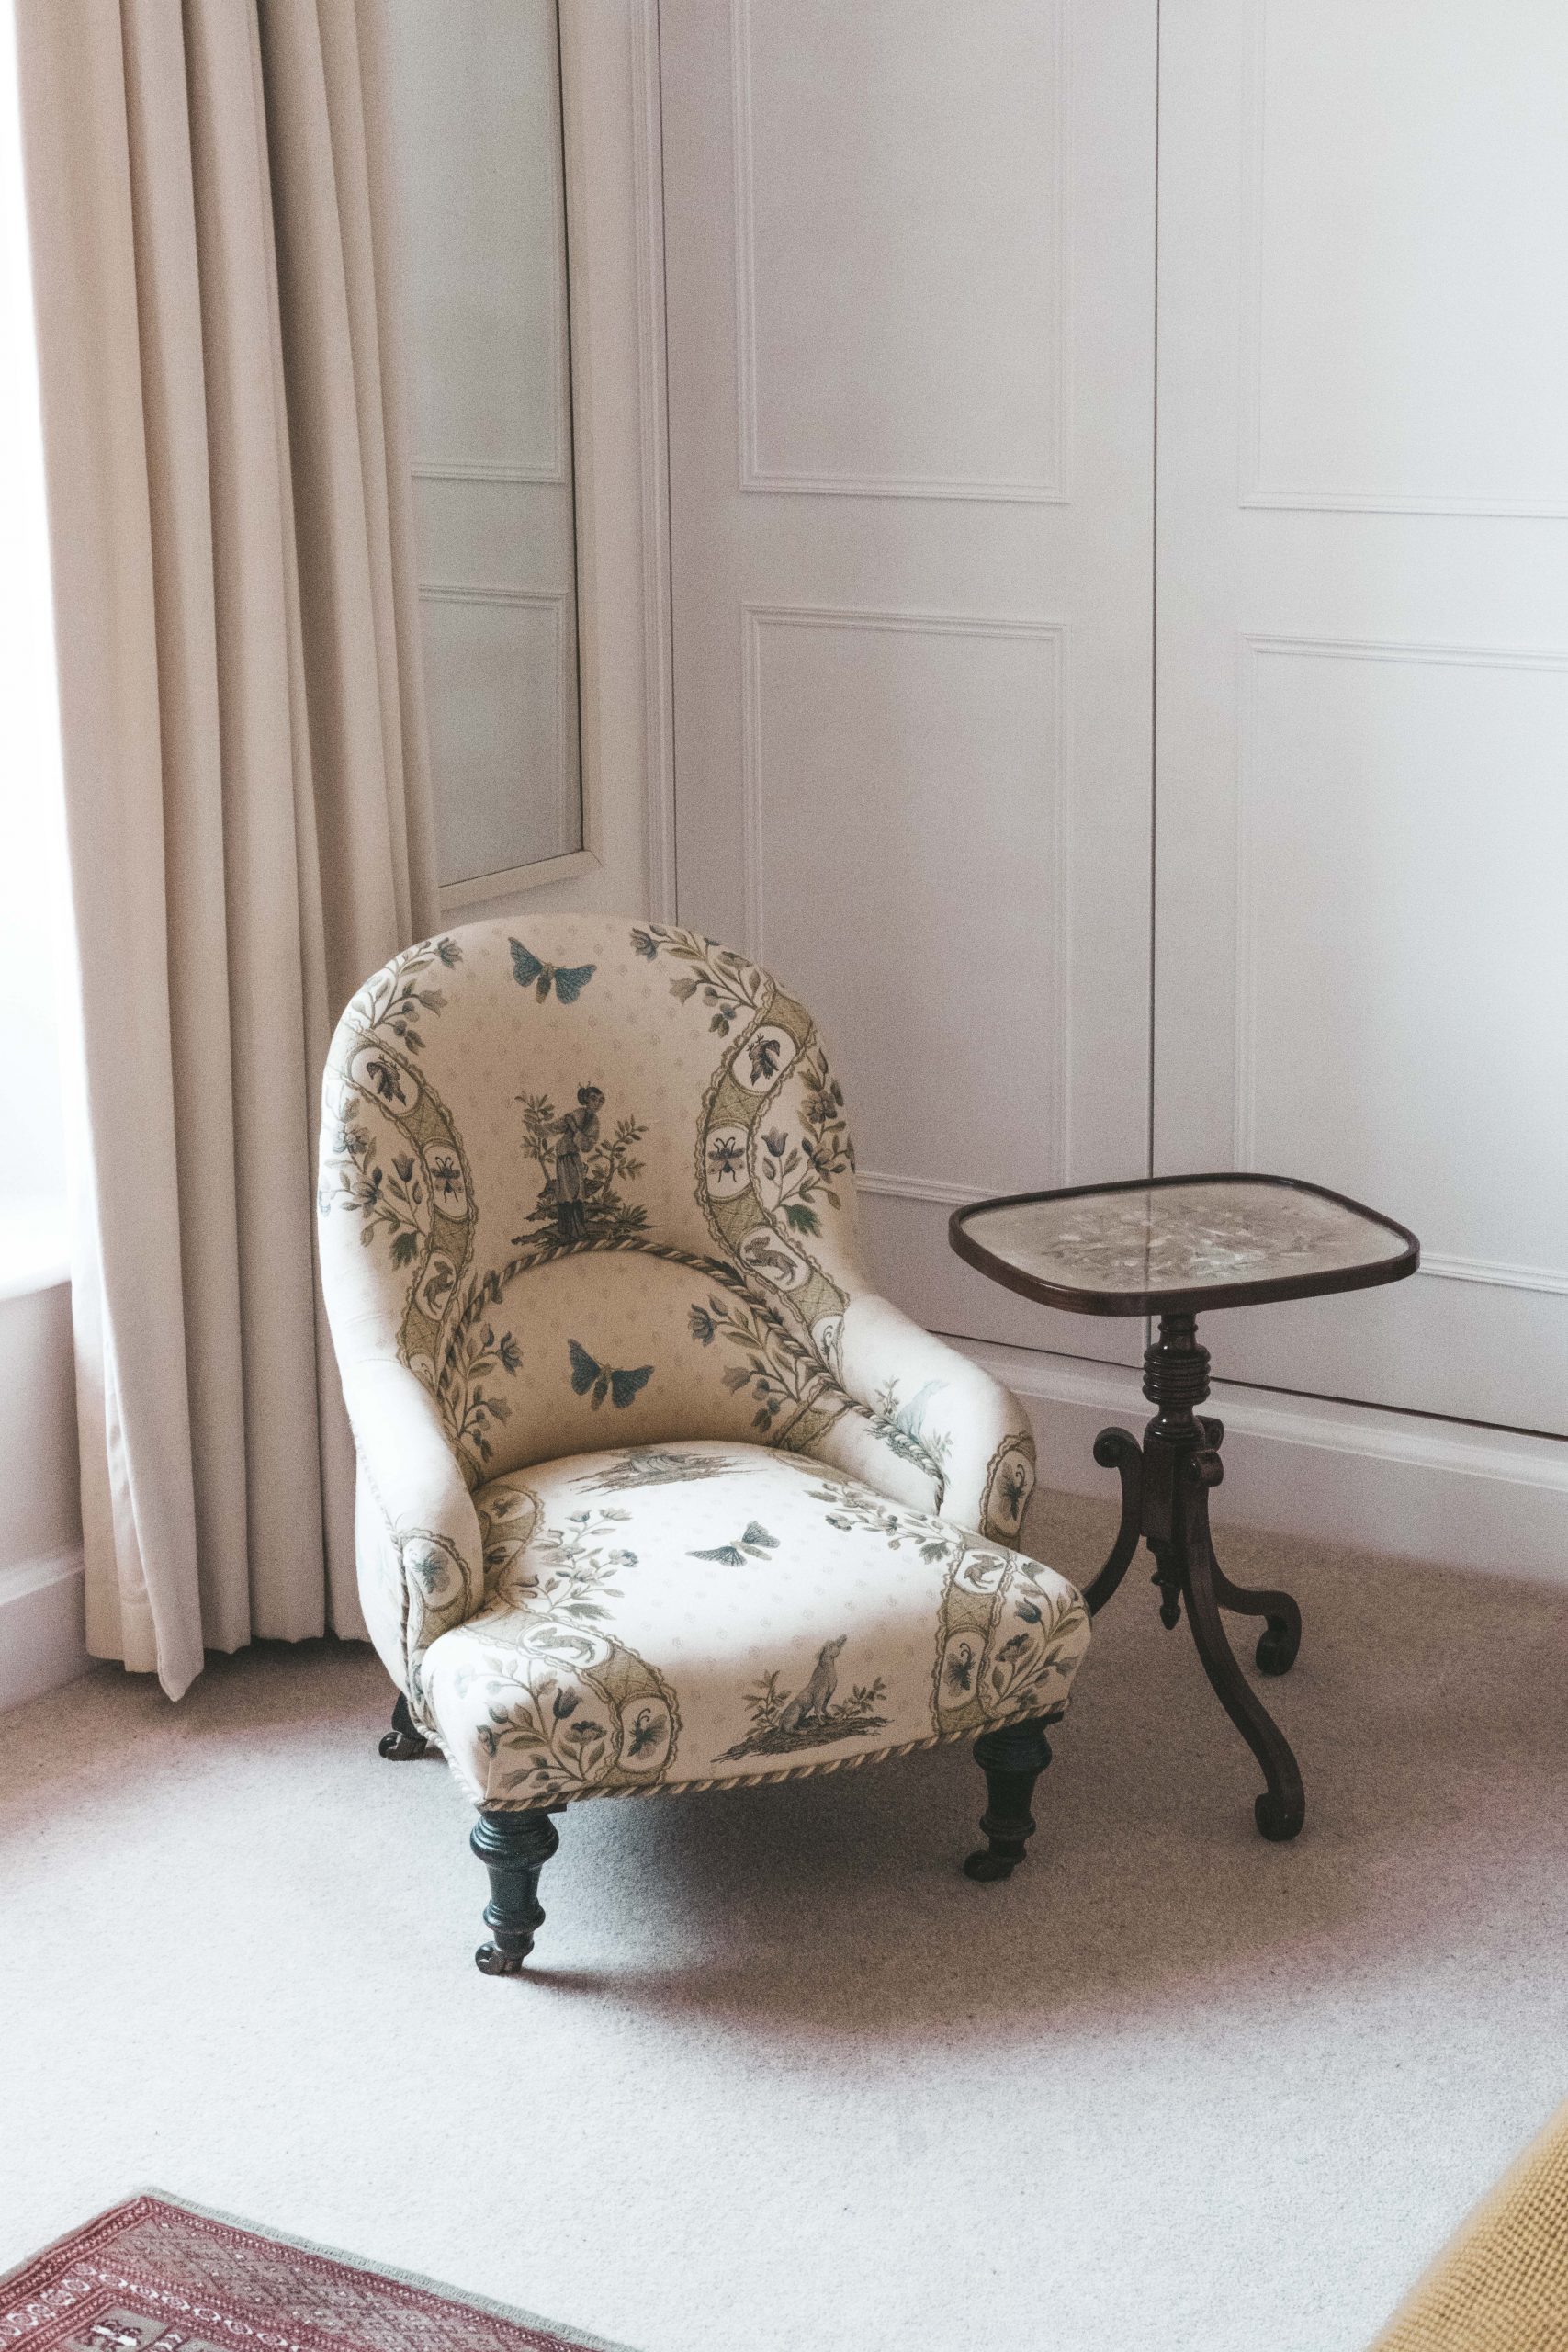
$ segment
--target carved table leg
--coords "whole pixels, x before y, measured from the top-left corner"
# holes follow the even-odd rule
[[[1208,1521],[1208,1489],[1224,1476],[1219,1457],[1213,1452],[1200,1452],[1188,1458],[1179,1508],[1180,1544],[1189,1620],[1201,1663],[1213,1689],[1261,1766],[1269,1786],[1254,1804],[1257,1825],[1263,1837],[1279,1843],[1296,1837],[1304,1821],[1304,1798],[1299,1770],[1288,1743],[1245,1679],[1230,1647],[1220,1613],[1221,1588],[1225,1582],[1214,1556]]]
[[[1168,1631],[1179,1623],[1183,1580],[1180,1547],[1176,1542],[1150,1536],[1149,1548],[1156,1564],[1151,1581],[1160,1592],[1160,1621]]]
[[[1122,1520],[1111,1550],[1102,1566],[1082,1595],[1092,1618],[1116,1592],[1135,1553],[1142,1534],[1143,1464],[1141,1444],[1130,1430],[1113,1426],[1101,1430],[1094,1442],[1094,1460],[1103,1468],[1116,1467],[1120,1476],[1122,1497]]]
[[[1259,1672],[1269,1675],[1282,1675],[1290,1669],[1298,1654],[1302,1632],[1301,1611],[1293,1598],[1281,1590],[1236,1587],[1215,1564],[1213,1571],[1214,1590],[1220,1606],[1237,1614],[1266,1617],[1266,1629],[1258,1641],[1255,1657]]]
[[[434,1753],[431,1744],[415,1727],[404,1694],[400,1691],[394,1705],[391,1729],[379,1740],[378,1752],[383,1758],[392,1760],[413,1760]]]
[[[559,1837],[547,1813],[541,1811],[481,1810],[469,1839],[471,1849],[488,1869],[492,1896],[483,1917],[494,1938],[476,1951],[476,1964],[482,1973],[500,1975],[520,1973],[546,1915],[536,1897],[541,1869],[558,1849]]]
[[[986,1775],[988,1804],[979,1825],[987,1840],[987,1849],[971,1853],[963,1867],[972,1881],[987,1882],[1006,1879],[1025,1855],[1027,1839],[1036,1827],[1029,1804],[1037,1780],[1053,1755],[1045,1735],[1045,1719],[1031,1719],[982,1734],[975,1743],[973,1754]]]

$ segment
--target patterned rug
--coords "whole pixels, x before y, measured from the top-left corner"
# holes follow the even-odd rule
[[[96,2217],[0,2281],[0,2345],[6,2352],[626,2352],[595,2338],[487,2301],[462,2299],[438,2283],[407,2273],[358,2264],[326,2249],[254,2228],[160,2194],[146,2192]]]

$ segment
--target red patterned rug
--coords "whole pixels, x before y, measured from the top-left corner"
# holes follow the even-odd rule
[[[91,2221],[0,2281],[0,2346],[6,2352],[618,2352],[600,2340],[486,2301],[465,2300],[435,2282],[411,2274],[367,2266],[302,2242],[245,2227],[231,2219],[151,2192],[134,2198]]]

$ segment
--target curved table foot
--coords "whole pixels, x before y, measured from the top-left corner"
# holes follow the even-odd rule
[[[1302,1634],[1302,1620],[1299,1607],[1292,1596],[1280,1590],[1238,1587],[1229,1579],[1215,1563],[1213,1573],[1214,1592],[1221,1607],[1237,1614],[1265,1617],[1267,1628],[1259,1637],[1255,1654],[1258,1668],[1264,1674],[1278,1676],[1289,1671],[1298,1655]]]
[[[1285,1738],[1244,1677],[1229,1644],[1221,1614],[1222,1587],[1239,1594],[1240,1588],[1228,1587],[1215,1559],[1208,1522],[1208,1490],[1222,1476],[1218,1455],[1204,1452],[1192,1456],[1187,1467],[1180,1510],[1189,1619],[1201,1664],[1213,1690],[1261,1767],[1268,1785],[1254,1805],[1258,1832],[1273,1842],[1285,1842],[1298,1834],[1304,1821],[1304,1795],[1297,1762]],[[1269,1603],[1287,1597],[1269,1595]]]

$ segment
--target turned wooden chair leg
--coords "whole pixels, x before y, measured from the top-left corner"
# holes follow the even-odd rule
[[[383,1758],[392,1760],[414,1760],[434,1753],[430,1743],[414,1726],[405,1695],[400,1691],[393,1709],[391,1729],[379,1740],[378,1752]]]
[[[1051,1760],[1052,1752],[1045,1736],[1046,1719],[1032,1719],[980,1735],[972,1750],[987,1779],[987,1806],[979,1825],[988,1846],[969,1855],[963,1867],[972,1881],[987,1882],[1006,1879],[1024,1858],[1027,1841],[1036,1826],[1029,1806],[1037,1779]]]
[[[558,1835],[548,1814],[543,1811],[481,1811],[470,1837],[470,1848],[488,1869],[491,1898],[483,1915],[493,1939],[477,1949],[476,1964],[482,1973],[500,1975],[521,1973],[546,1915],[536,1897],[542,1867],[558,1849]]]

